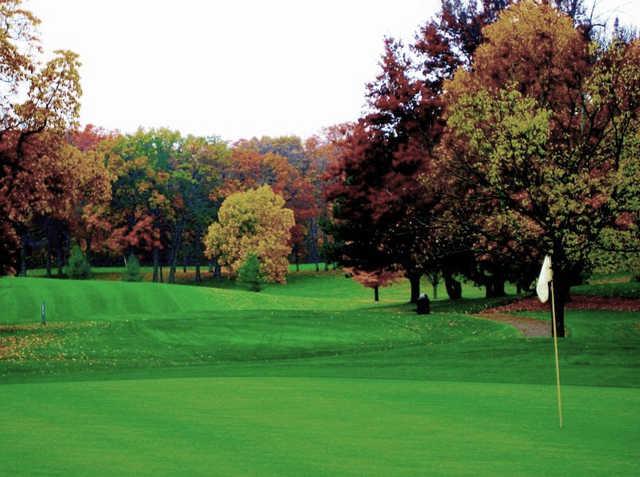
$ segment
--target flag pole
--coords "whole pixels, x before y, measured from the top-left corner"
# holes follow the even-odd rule
[[[552,331],[554,346],[555,357],[556,377],[557,395],[557,399],[559,422],[559,427],[563,429],[563,420],[562,403],[560,381],[559,356],[558,351],[557,331],[556,324],[556,319],[554,285],[554,280],[550,280],[551,291],[552,313]]]

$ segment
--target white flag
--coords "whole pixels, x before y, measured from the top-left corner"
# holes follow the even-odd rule
[[[549,296],[549,282],[551,282],[553,278],[552,266],[551,261],[551,256],[546,255],[544,259],[543,263],[537,283],[536,290],[539,298],[542,303],[547,303]]]

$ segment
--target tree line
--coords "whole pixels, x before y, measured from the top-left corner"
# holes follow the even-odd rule
[[[367,109],[356,122],[329,127],[322,137],[253,138],[230,144],[216,137],[185,136],[167,129],[144,129],[125,135],[91,126],[77,129],[80,89],[77,55],[63,50],[47,63],[39,62],[41,48],[36,29],[38,20],[15,0],[0,1],[2,70],[2,126],[0,133],[0,267],[1,273],[25,273],[28,264],[45,266],[48,274],[61,273],[71,243],[75,241],[94,264],[110,264],[134,254],[153,265],[153,280],[174,282],[179,264],[196,266],[195,280],[201,280],[200,266],[208,264],[216,275],[222,266],[238,271],[244,258],[224,248],[237,239],[214,225],[224,201],[229,198],[229,224],[250,234],[257,224],[237,220],[239,210],[252,217],[269,216],[255,208],[259,202],[292,211],[291,216],[277,212],[281,240],[271,248],[294,262],[338,262],[362,283],[375,289],[403,275],[411,282],[411,302],[419,298],[421,277],[427,276],[433,285],[443,280],[450,299],[461,298],[460,277],[486,287],[488,297],[503,295],[506,281],[528,290],[546,253],[553,257],[559,336],[564,335],[563,310],[571,286],[584,280],[605,253],[637,255],[639,244],[640,184],[638,108],[640,104],[640,45],[633,31],[615,25],[612,31],[604,31],[581,0],[442,0],[440,11],[426,22],[409,45],[387,37],[378,75],[366,88]],[[245,251],[280,265],[283,261],[263,250],[266,243],[257,243]],[[282,267],[267,274],[282,282]],[[239,198],[237,194],[251,190],[257,199]]]
[[[27,208],[41,199],[43,208],[35,210],[16,226],[16,273],[26,274],[28,264],[46,267],[47,276],[61,275],[72,243],[78,243],[93,265],[121,265],[132,253],[153,266],[153,281],[174,282],[178,266],[195,266],[195,281],[201,281],[201,265],[211,265],[214,274],[220,274],[220,264],[216,255],[205,257],[204,237],[208,228],[216,219],[223,201],[238,192],[252,190],[267,184],[282,200],[284,206],[292,211],[296,221],[282,233],[285,238],[285,253],[294,263],[315,262],[318,269],[323,258],[325,238],[320,226],[326,208],[319,185],[325,166],[328,146],[314,138],[302,143],[298,137],[264,138],[238,142],[232,146],[217,138],[188,136],[166,129],[140,130],[134,134],[120,135],[87,125],[84,129],[65,133],[54,160],[56,164],[69,164],[59,177],[51,177],[52,169],[44,172],[44,180],[30,174],[28,180],[43,180],[53,185],[59,194],[44,197],[21,195]],[[41,159],[36,167],[40,169],[44,165]]]

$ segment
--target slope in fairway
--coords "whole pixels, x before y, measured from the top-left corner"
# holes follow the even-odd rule
[[[215,288],[151,283],[129,283],[118,281],[83,281],[37,278],[0,277],[0,324],[38,323],[41,302],[46,303],[49,320],[53,322],[100,321],[176,318],[187,317],[190,313],[207,311],[212,315],[222,312],[254,310],[341,310],[374,306],[369,291],[350,281],[332,274],[323,276],[320,280],[309,278],[290,285],[275,285],[258,294],[240,289]],[[403,294],[406,287],[398,287]],[[342,295],[336,295],[336,290],[341,290]],[[383,303],[395,303],[385,299]]]
[[[2,394],[13,397],[0,406],[3,456],[2,473],[6,475],[449,475],[639,475],[638,447],[640,436],[640,394],[634,389],[577,387],[565,387],[567,427],[558,430],[552,386],[370,380],[251,378],[200,378],[6,385]]]

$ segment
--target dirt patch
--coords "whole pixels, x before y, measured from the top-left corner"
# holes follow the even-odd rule
[[[550,337],[550,325],[545,321],[537,320],[532,318],[517,316],[504,313],[490,312],[486,311],[482,313],[473,315],[473,316],[480,319],[485,319],[511,325],[520,331],[525,337]]]
[[[623,311],[640,311],[640,299],[632,299],[609,297],[578,295],[573,295],[571,302],[566,305],[566,309],[583,310],[600,310]],[[542,303],[535,297],[528,297],[506,305],[500,306],[486,310],[490,313],[507,313],[519,311],[549,311],[550,307],[549,303]]]

